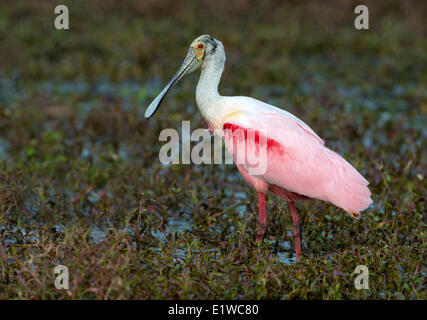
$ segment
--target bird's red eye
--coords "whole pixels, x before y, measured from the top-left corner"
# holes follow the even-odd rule
[[[199,49],[203,49],[204,47],[204,46],[201,42],[198,46]]]

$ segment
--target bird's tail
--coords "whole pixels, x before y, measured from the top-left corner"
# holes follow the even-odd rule
[[[360,218],[360,212],[368,208],[372,204],[371,193],[367,186],[369,183],[354,167],[338,154],[326,148],[328,153],[328,157],[332,165],[331,175],[332,183],[328,187],[334,190],[328,190],[328,200],[335,205],[343,209],[353,217],[357,219]]]

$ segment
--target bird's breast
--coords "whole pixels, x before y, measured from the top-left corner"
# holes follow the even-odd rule
[[[208,120],[212,125],[215,129],[223,129],[224,124],[227,123],[232,122],[237,120],[243,116],[243,112],[241,110],[237,109],[230,112],[220,112],[215,116],[211,118],[211,121]]]

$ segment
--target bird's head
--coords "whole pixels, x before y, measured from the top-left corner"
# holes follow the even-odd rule
[[[195,71],[202,65],[205,59],[208,59],[216,53],[218,46],[222,42],[220,42],[209,35],[201,35],[192,42],[188,50],[187,56],[185,58],[181,66],[177,72],[166,86],[158,96],[151,103],[146,110],[144,115],[146,119],[150,118],[157,110],[166,95],[171,88],[185,75]]]
[[[210,56],[214,55],[220,42],[209,35],[201,35],[193,41],[191,45],[190,44],[190,49],[193,48],[193,49],[196,54],[197,59],[201,62],[200,65],[201,65],[204,59],[209,57]]]

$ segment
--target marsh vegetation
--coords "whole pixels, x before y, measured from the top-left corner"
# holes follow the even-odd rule
[[[353,1],[310,3],[271,1],[129,1],[63,1],[70,9],[70,31],[53,29],[55,1],[17,1],[0,3],[0,202],[0,299],[148,299],[175,298],[200,299],[425,299],[426,203],[427,46],[425,25],[426,5],[415,1],[368,2],[371,20],[369,32],[354,30]],[[321,201],[297,203],[304,229],[304,256],[295,264],[291,220],[286,204],[271,195],[268,199],[268,239],[256,245],[257,214],[256,193],[245,184],[234,165],[162,165],[158,159],[160,130],[181,127],[181,120],[191,120],[193,129],[206,126],[197,110],[194,97],[197,74],[186,78],[173,90],[161,110],[148,122],[142,117],[146,107],[173,74],[195,36],[209,32],[224,43],[228,57],[220,90],[223,95],[248,95],[288,110],[308,123],[332,149],[345,157],[370,181],[374,204],[356,221],[341,210]],[[54,286],[54,266],[64,264],[70,269],[70,290],[57,290]],[[355,290],[353,270],[362,263],[370,270],[370,290]]]

